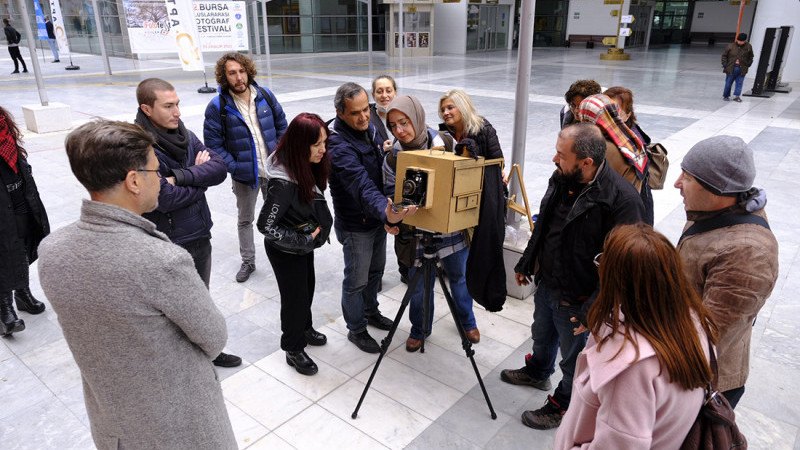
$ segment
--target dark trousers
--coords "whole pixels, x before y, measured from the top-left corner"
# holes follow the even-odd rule
[[[278,284],[281,300],[281,349],[285,351],[302,351],[307,344],[304,334],[305,330],[312,328],[312,319],[311,308],[315,286],[315,276],[313,252],[303,255],[289,254],[266,245],[266,252]]]
[[[179,245],[188,251],[192,257],[197,271],[207,288],[209,288],[212,259],[212,248],[210,242],[210,238],[202,238]]]
[[[19,70],[19,63],[21,63],[23,67],[23,70],[27,71],[26,65],[22,57],[18,45],[13,47],[8,47],[9,53],[14,63],[15,67],[15,72]]]

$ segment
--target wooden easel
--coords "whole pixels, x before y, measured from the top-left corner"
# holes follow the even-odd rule
[[[524,202],[524,208],[515,201],[516,195],[513,195],[509,198],[507,207],[511,210],[519,214],[526,216],[528,220],[530,229],[532,232],[534,227],[527,195],[519,164],[513,164],[509,177],[508,184],[510,189],[515,173],[516,174]]]

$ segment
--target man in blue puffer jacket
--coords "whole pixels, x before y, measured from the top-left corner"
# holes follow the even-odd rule
[[[204,139],[206,145],[222,156],[232,179],[232,188],[237,201],[238,217],[238,234],[242,264],[235,278],[239,282],[245,282],[255,269],[255,250],[253,224],[259,188],[265,199],[267,186],[265,169],[267,157],[274,151],[280,138],[287,127],[287,122],[282,108],[271,91],[257,85],[255,81],[256,69],[252,60],[243,54],[232,52],[224,55],[217,61],[215,71],[219,94],[208,105],[205,112]]]
[[[174,87],[166,81],[156,78],[143,80],[138,86],[136,93],[139,106],[135,122],[154,136],[156,143],[153,148],[159,162],[160,192],[156,209],[142,216],[156,224],[158,230],[166,234],[172,242],[184,248],[192,257],[198,273],[205,284],[209,287],[211,268],[211,232],[212,222],[205,194],[207,188],[222,183],[226,177],[225,166],[221,157],[214,152],[207,149],[194,133],[186,128],[180,118],[179,99]],[[232,367],[241,365],[241,357],[221,353],[213,362],[217,366]]]

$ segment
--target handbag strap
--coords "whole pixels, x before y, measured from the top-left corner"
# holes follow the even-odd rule
[[[707,337],[710,356],[710,365],[712,373],[712,380],[710,381],[710,385],[709,394],[711,394],[716,390],[718,383],[718,368],[716,355],[715,350],[709,337]]]

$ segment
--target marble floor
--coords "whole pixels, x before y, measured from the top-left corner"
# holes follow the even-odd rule
[[[227,351],[245,358],[240,368],[218,370],[240,449],[365,448],[550,449],[555,431],[535,431],[520,424],[520,413],[541,406],[547,393],[500,382],[500,369],[520,367],[531,343],[532,298],[508,300],[502,312],[492,313],[474,307],[482,337],[474,357],[498,417],[493,421],[440,294],[437,294],[436,322],[424,354],[406,352],[402,345],[411,326],[405,316],[356,419],[350,418],[376,360],[348,342],[339,304],[342,275],[342,251],[337,241],[316,251],[317,289],[313,310],[315,326],[329,337],[327,346],[308,348],[321,370],[314,377],[302,377],[286,364],[279,348],[279,301],[277,285],[264,253],[258,251],[257,270],[247,283],[235,283],[234,276],[239,267],[235,201],[228,181],[207,192],[214,222],[211,293],[227,320],[229,335]],[[599,49],[536,49],[533,54],[523,180],[535,210],[550,174],[563,94],[574,79],[593,78],[606,87],[621,85],[634,90],[640,126],[668,149],[672,167],[666,189],[654,192],[657,229],[677,241],[685,219],[679,192],[672,187],[681,159],[694,143],[711,135],[730,134],[743,137],[754,149],[758,172],[755,184],[768,190],[770,223],[780,243],[780,277],[771,297],[762,310],[753,331],[751,370],[746,393],[736,412],[751,449],[800,449],[800,329],[793,315],[800,314],[800,268],[797,206],[800,202],[800,84],[794,84],[794,92],[766,98],[745,97],[742,103],[722,102],[723,79],[718,62],[722,46],[631,50],[631,61],[601,61]],[[401,93],[418,96],[429,114],[428,124],[438,123],[435,110],[440,94],[453,87],[467,90],[480,112],[495,125],[507,160],[511,159],[516,73],[516,52],[392,59],[382,54],[313,54],[273,56],[268,74],[266,60],[257,58],[258,82],[273,89],[289,118],[305,110],[333,118],[333,94],[340,83],[353,80],[367,87],[373,77],[386,72],[397,79]],[[28,329],[0,341],[0,440],[4,449],[89,449],[93,447],[82,396],[79,372],[67,347],[54,312],[49,308],[37,317],[22,313]],[[96,116],[132,122],[137,106],[134,93],[137,83],[147,77],[162,77],[177,86],[185,125],[202,137],[203,112],[211,96],[195,92],[204,82],[200,72],[182,72],[175,59],[141,61],[110,57],[111,77],[105,77],[100,56],[73,54],[80,71],[66,72],[47,55],[40,63],[48,101],[70,104],[73,127]],[[24,143],[54,230],[77,219],[80,201],[88,196],[70,172],[63,148],[66,132],[39,134],[26,131]],[[22,123],[22,106],[41,101],[33,74],[5,75],[0,82],[0,103]],[[380,299],[383,314],[395,315],[406,286],[399,283],[394,258],[389,256]],[[32,266],[31,289],[41,297],[36,265]],[[10,73],[11,61],[0,45],[0,66]],[[380,340],[386,333],[369,329]],[[754,81],[749,75],[745,82],[747,91]]]

